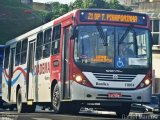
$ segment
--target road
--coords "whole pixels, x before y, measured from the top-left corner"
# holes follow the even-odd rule
[[[116,118],[116,116],[114,112],[94,111],[84,111],[82,112],[78,115],[71,115],[53,114],[52,112],[46,111],[37,111],[34,113],[28,113],[18,114],[17,111],[7,111],[1,110],[0,113],[0,120],[160,120],[160,115],[156,114],[148,113],[137,113],[131,112],[129,116],[126,118]]]

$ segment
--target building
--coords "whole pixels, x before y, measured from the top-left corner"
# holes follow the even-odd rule
[[[32,6],[34,10],[41,11],[51,12],[52,10],[52,5],[49,3],[43,3],[33,2]]]
[[[33,0],[19,0],[22,2],[20,3],[28,4],[32,4],[33,2]]]
[[[120,3],[127,6],[132,6],[130,7],[135,6],[136,6],[142,3],[155,2],[159,2],[160,0],[119,0]]]
[[[159,8],[160,4],[160,0],[138,0],[140,1],[136,0],[138,1],[135,3],[130,3],[136,5],[133,7],[134,11],[142,13],[145,13],[149,15],[151,20],[151,30],[153,37],[153,45],[152,49],[153,57],[153,66],[154,78],[155,78],[153,82],[153,92],[156,93],[160,93],[160,6]],[[129,0],[131,1],[133,1],[133,0]],[[130,1],[128,0],[126,0],[128,1]],[[131,6],[133,6],[132,4]]]
[[[119,0],[121,4],[122,2],[123,5],[130,6],[135,6],[139,4],[137,3],[147,2],[149,0]]]

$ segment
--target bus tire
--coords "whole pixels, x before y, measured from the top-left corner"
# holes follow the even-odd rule
[[[73,103],[69,102],[61,102],[60,99],[60,90],[58,85],[57,83],[53,89],[52,88],[51,100],[52,106],[54,113],[59,113],[63,114],[61,113],[66,114],[78,114],[80,110],[80,106],[77,102]]]
[[[22,113],[26,112],[25,109],[26,108],[24,103],[22,103],[22,98],[21,89],[20,87],[17,93],[17,96],[16,101],[18,113]]]
[[[61,113],[63,111],[62,107],[62,103],[60,101],[60,90],[58,84],[56,84],[52,90],[51,95],[51,102],[54,113]]]

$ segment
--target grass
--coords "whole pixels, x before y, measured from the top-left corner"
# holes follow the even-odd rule
[[[31,9],[30,6],[29,6],[22,4],[19,1],[21,0],[0,0],[0,44],[5,44],[5,42],[14,38],[42,24],[42,20],[37,13],[37,12]],[[31,13],[25,11],[29,11],[28,10],[33,12]]]

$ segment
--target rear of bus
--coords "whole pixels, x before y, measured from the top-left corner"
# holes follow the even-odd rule
[[[82,102],[84,106],[102,108],[106,110],[116,111],[117,115],[121,115],[123,114],[128,115],[130,110],[130,103],[149,103],[151,94],[151,78],[152,62],[151,43],[152,39],[151,37],[149,19],[147,15],[143,14],[122,11],[108,10],[78,10],[74,19],[75,23],[74,28],[74,33],[71,37],[74,42],[73,47],[73,60],[71,78],[73,81],[71,85],[72,100],[74,100]]]

